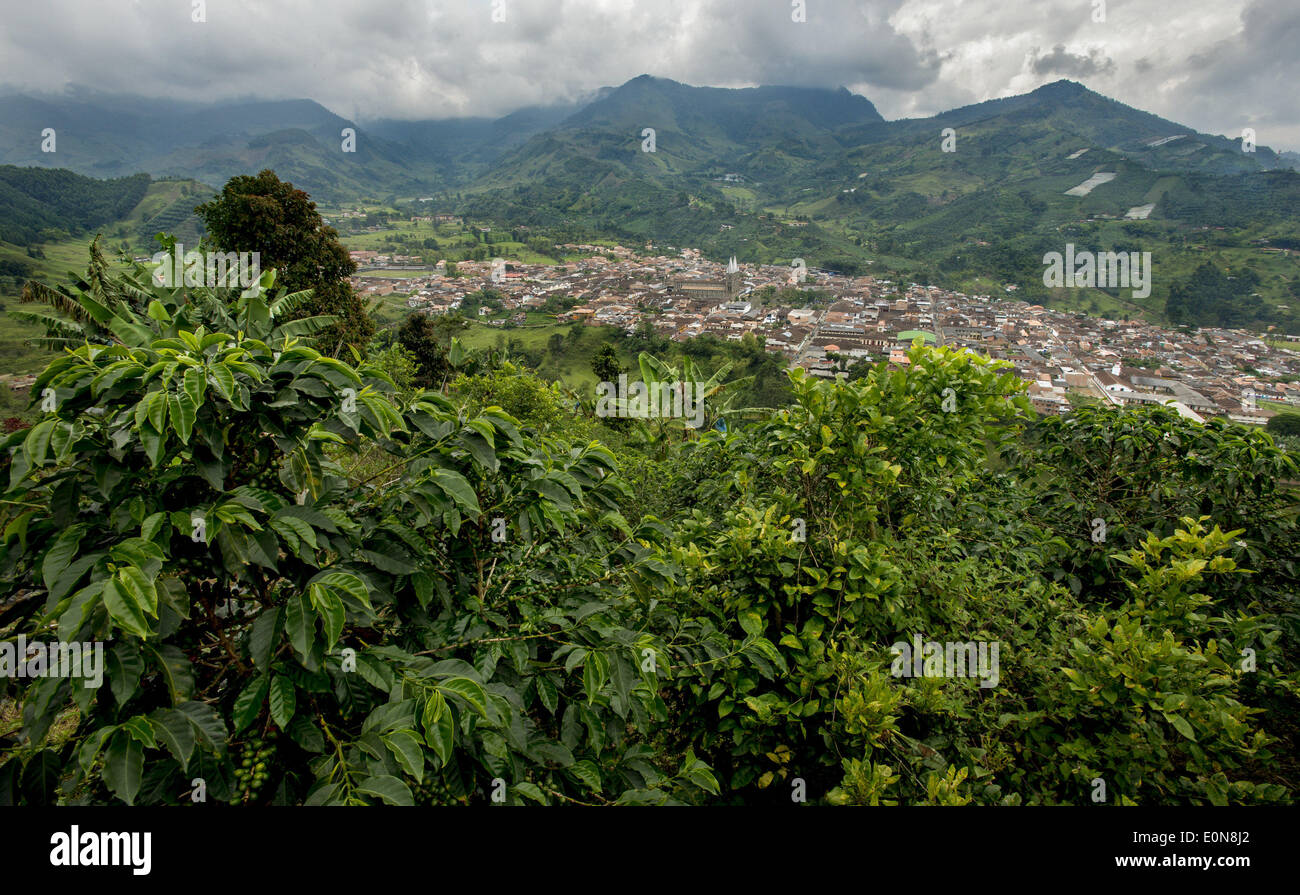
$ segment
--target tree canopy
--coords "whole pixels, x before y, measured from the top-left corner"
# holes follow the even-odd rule
[[[312,298],[302,303],[297,312],[299,316],[331,315],[337,318],[332,326],[317,337],[326,354],[337,354],[344,344],[364,348],[374,333],[374,325],[347,279],[357,269],[333,228],[325,225],[308,194],[279,179],[271,169],[255,175],[241,175],[230,179],[215,198],[194,208],[204,222],[212,245],[222,251],[259,252],[262,269],[276,268],[280,285],[291,291],[312,290]]]

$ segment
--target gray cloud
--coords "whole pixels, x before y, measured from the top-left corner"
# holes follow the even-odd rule
[[[26,89],[59,90],[76,83],[106,90],[193,99],[308,97],[351,119],[501,115],[522,106],[569,100],[645,73],[694,84],[725,86],[772,84],[847,87],[870,98],[887,117],[914,116],[1029,90],[1060,77],[1076,78],[1099,92],[1202,130],[1225,134],[1256,126],[1260,141],[1284,148],[1300,148],[1299,63],[1300,9],[1286,0],[1142,0],[1109,3],[1105,21],[1095,21],[1093,0],[966,0],[805,0],[803,23],[792,0],[279,0],[206,0],[206,22],[192,22],[193,0],[137,0],[87,5],[84,0],[0,1],[0,82]]]
[[[1092,47],[1085,53],[1069,53],[1063,44],[1057,44],[1050,52],[1041,53],[1036,49],[1030,53],[1029,67],[1035,74],[1044,75],[1056,74],[1074,78],[1113,73],[1116,64],[1104,54],[1100,48]]]
[[[1292,3],[1256,0],[1242,12],[1240,31],[1188,54],[1182,68],[1185,79],[1177,89],[1178,100],[1190,118],[1221,121],[1222,131],[1235,138],[1245,126],[1255,128],[1259,143],[1300,151],[1300,68],[1300,55],[1295,51],[1300,42],[1300,7]]]

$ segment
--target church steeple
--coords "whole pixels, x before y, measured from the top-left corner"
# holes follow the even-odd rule
[[[741,276],[739,267],[734,254],[730,259],[726,269],[725,280],[725,286],[728,300],[739,294]]]

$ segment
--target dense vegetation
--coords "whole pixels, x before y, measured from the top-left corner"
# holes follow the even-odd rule
[[[1201,264],[1188,278],[1178,280],[1171,286],[1166,306],[1167,317],[1175,323],[1211,327],[1242,327],[1268,319],[1268,313],[1256,291],[1260,278],[1255,271],[1248,269],[1231,278],[1212,264]]]
[[[757,411],[726,386],[738,372],[707,356],[642,354],[632,378],[708,380],[709,426],[688,429],[681,419],[603,419],[492,348],[468,353],[453,333],[420,324],[358,356],[328,357],[313,342],[337,320],[300,314],[312,296],[282,288],[271,270],[247,291],[155,287],[143,269],[114,275],[94,251],[83,282],[39,294],[60,313],[42,322],[67,348],[37,379],[30,425],[0,440],[0,575],[13,583],[0,606],[4,642],[104,643],[107,667],[97,687],[64,677],[6,676],[0,800],[6,803],[459,804],[471,803],[1188,804],[1292,802],[1297,784],[1297,586],[1296,463],[1264,433],[1222,423],[1192,424],[1163,409],[1081,410],[1064,419],[1036,420],[1014,375],[987,358],[917,345],[901,370],[878,364],[839,382],[788,374],[776,408]],[[996,648],[992,667],[957,675],[927,652],[913,676],[892,647],[915,640]]]
[[[60,169],[22,168],[0,165],[0,205],[4,210],[0,217],[0,241],[24,245],[34,244],[60,238],[66,234],[80,236],[93,228],[124,218],[136,207],[148,188],[150,176],[143,174],[109,180],[100,180]]]
[[[326,226],[307,193],[280,179],[268,168],[255,176],[240,175],[227,182],[218,196],[194,209],[204,222],[216,250],[228,252],[258,252],[262,269],[276,268],[283,287],[292,291],[311,290],[295,313],[299,316],[331,314],[336,320],[317,336],[327,354],[335,354],[346,345],[365,346],[375,329],[362,303],[347,279],[357,269],[333,228]]]

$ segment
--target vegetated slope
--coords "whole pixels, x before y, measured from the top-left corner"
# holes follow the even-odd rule
[[[527,107],[503,117],[419,121],[377,120],[361,126],[308,99],[293,100],[193,103],[77,90],[65,95],[12,95],[0,97],[0,163],[64,168],[91,176],[112,177],[143,171],[155,176],[191,178],[219,184],[236,175],[271,168],[321,200],[384,199],[428,194],[460,184],[483,171],[500,153],[582,109],[588,99],[546,107]],[[41,134],[48,127],[55,131],[54,152],[43,152]],[[354,148],[344,151],[344,129],[355,131]]]
[[[435,170],[447,185],[460,185],[483,173],[503,154],[525,142],[533,135],[552,128],[584,107],[591,99],[581,99],[570,103],[523,108],[500,118],[480,117],[432,120],[380,119],[365,123],[368,132],[398,147],[406,163],[425,166]],[[604,96],[609,87],[595,93],[592,98]]]
[[[716,259],[735,255],[743,262],[786,262],[795,257],[847,272],[890,267],[914,279],[984,293],[1013,282],[1029,300],[1087,310],[1122,307],[1153,319],[1164,318],[1171,289],[1207,260],[1223,270],[1254,268],[1260,305],[1248,314],[1249,325],[1297,328],[1289,309],[1300,274],[1291,255],[1269,254],[1297,232],[1300,184],[1291,158],[1261,146],[1245,153],[1240,140],[1204,134],[1061,80],[1020,96],[964,106],[929,118],[885,121],[866,98],[841,90],[784,87],[706,88],[645,75],[570,104],[522,110],[506,117],[424,121],[379,120],[360,127],[309,100],[201,105],[82,93],[59,98],[0,97],[0,160],[62,166],[103,176],[144,171],[220,184],[233,175],[269,168],[323,202],[367,201],[379,204],[425,195],[475,219],[534,226],[575,225],[632,241],[697,246]],[[1068,242],[1085,251],[1151,251],[1155,270],[1151,295],[1049,290],[1041,284],[1042,256]],[[46,125],[57,128],[58,153],[42,153],[33,137]],[[1086,192],[1076,189],[1098,173],[1115,175]],[[344,152],[341,134],[356,129],[355,152]]]
[[[184,241],[197,242],[202,233],[202,223],[193,213],[194,206],[207,199],[215,191],[206,184],[186,179],[151,181],[147,173],[106,180],[83,176],[67,170],[0,166],[0,244],[9,244],[17,249],[29,246],[46,248],[74,239],[80,251],[85,236],[101,231],[117,249],[125,242],[138,250],[152,248],[154,235],[165,231]],[[34,254],[39,268],[42,255]]]
[[[41,241],[43,230],[62,230],[76,236],[90,229],[126,217],[141,200],[149,188],[150,178],[145,173],[106,181],[84,176],[65,170],[48,170],[0,165],[0,241],[23,244]]]
[[[156,176],[178,176],[221,184],[233,176],[271,167],[323,200],[429,191],[442,183],[434,170],[409,163],[403,150],[309,100],[263,101],[217,104],[182,103],[125,96],[83,93],[71,96],[47,97],[11,96],[0,98],[0,162],[66,168],[84,174],[106,177],[143,171]],[[38,135],[46,128],[54,128],[57,140],[55,152],[42,152]],[[355,130],[354,151],[344,151],[344,129]]]
[[[1042,255],[1072,241],[1081,249],[1150,251],[1159,270],[1151,296],[1135,298],[1112,291],[1110,298],[1155,318],[1162,317],[1171,284],[1202,263],[1203,230],[1227,228],[1213,240],[1223,267],[1260,264],[1261,310],[1252,323],[1295,327],[1283,304],[1300,272],[1260,253],[1296,230],[1300,177],[1267,146],[1243,153],[1240,140],[1207,135],[1097,94],[1074,82],[1061,81],[1021,96],[980,103],[927,118],[885,122],[867,101],[843,91],[760,88],[750,91],[700,89],[642,76],[500,159],[466,207],[472,214],[537,224],[560,217],[637,238],[699,246],[716,258],[735,254],[743,261],[777,261],[799,256],[842,268],[881,258],[909,259],[912,277],[956,286],[1016,283],[1027,297],[1051,303],[1077,298],[1048,291],[1041,283]],[[655,128],[655,152],[643,152],[642,130]],[[1085,191],[1076,189],[1099,173],[1115,176]]]

